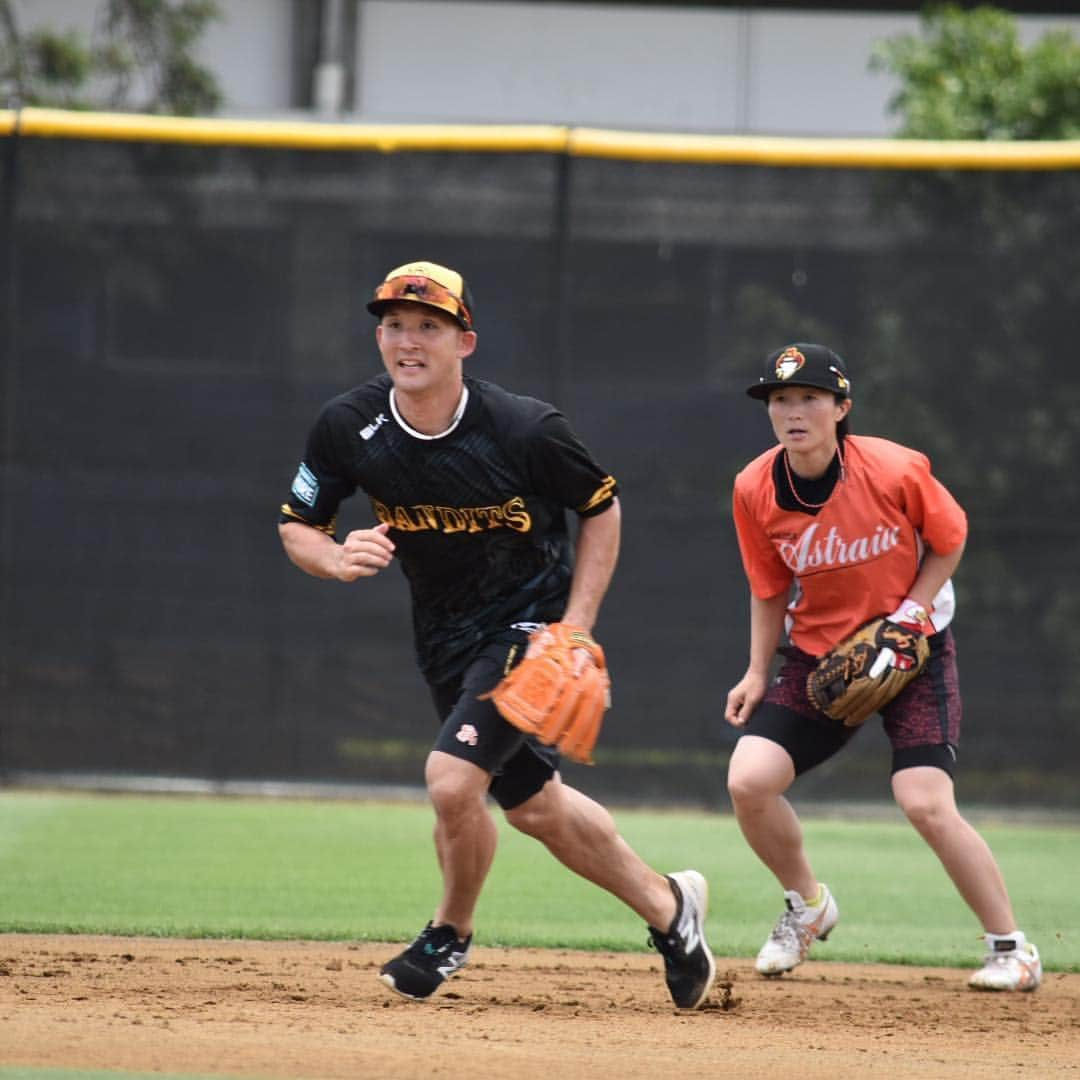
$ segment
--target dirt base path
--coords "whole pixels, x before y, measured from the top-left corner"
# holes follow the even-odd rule
[[[967,990],[965,971],[810,962],[782,980],[762,980],[746,959],[719,960],[717,982],[705,1009],[678,1013],[666,995],[657,955],[476,948],[467,967],[426,1004],[392,995],[374,976],[394,946],[62,936],[0,935],[0,1066],[11,1065],[294,1080],[507,1080],[659,1080],[702,1077],[903,1078],[1080,1077],[1080,975],[1050,975],[1036,994],[980,994]]]

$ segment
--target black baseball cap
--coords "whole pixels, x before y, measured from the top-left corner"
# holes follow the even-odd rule
[[[823,345],[810,343],[797,343],[772,352],[765,361],[762,373],[758,379],[746,392],[750,397],[766,401],[770,391],[778,387],[797,385],[820,388],[847,397],[851,397],[851,385],[844,361],[831,349]]]

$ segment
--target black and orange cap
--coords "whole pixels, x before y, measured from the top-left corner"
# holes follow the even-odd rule
[[[760,400],[766,400],[771,390],[782,386],[797,385],[820,388],[847,397],[851,397],[851,385],[845,361],[831,349],[820,344],[800,343],[787,346],[773,352],[766,358],[762,372],[757,381],[746,390],[747,395]]]

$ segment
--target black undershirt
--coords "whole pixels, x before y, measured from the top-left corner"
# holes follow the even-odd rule
[[[841,464],[839,452],[835,454],[824,474],[818,478],[810,479],[799,477],[792,468],[789,475],[797,490],[798,499],[788,479],[789,468],[785,468],[785,452],[782,448],[775,456],[772,469],[777,505],[784,510],[802,512],[814,517],[828,500],[841,474]],[[815,504],[808,506],[803,504]]]

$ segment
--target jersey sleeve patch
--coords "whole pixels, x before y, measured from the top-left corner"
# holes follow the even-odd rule
[[[586,515],[612,500],[617,492],[617,486],[614,477],[609,475],[604,480],[600,487],[596,489],[590,497],[584,504],[577,508],[577,512],[582,515]]]
[[[301,463],[292,484],[291,492],[299,500],[309,507],[314,507],[319,493],[319,484],[315,475],[305,464]]]

